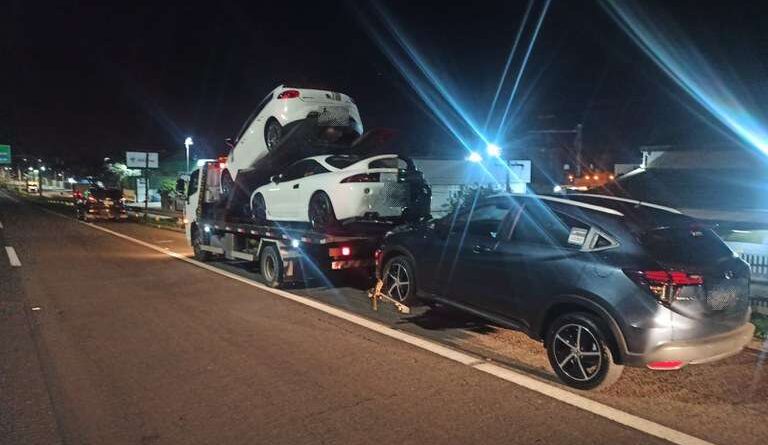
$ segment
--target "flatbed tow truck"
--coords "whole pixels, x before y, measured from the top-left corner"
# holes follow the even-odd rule
[[[372,269],[374,264],[374,254],[387,227],[379,225],[365,231],[355,230],[353,235],[322,233],[314,232],[307,227],[278,224],[261,225],[249,221],[223,217],[227,212],[218,211],[222,205],[220,181],[223,163],[219,161],[202,162],[190,175],[185,212],[185,223],[186,235],[198,260],[207,261],[215,257],[250,262],[257,266],[266,284],[272,287],[280,287],[318,277],[326,272],[350,269]]]

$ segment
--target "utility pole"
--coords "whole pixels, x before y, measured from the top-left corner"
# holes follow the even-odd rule
[[[574,132],[575,132],[574,148],[576,153],[576,176],[581,178],[582,174],[582,135],[583,125],[580,123],[576,125]]]
[[[149,153],[145,153],[145,163],[144,174],[145,196],[144,217],[145,223],[148,222],[148,207],[149,183],[148,179],[149,159]]]

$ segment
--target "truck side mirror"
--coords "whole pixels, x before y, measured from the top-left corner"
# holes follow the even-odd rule
[[[176,192],[180,194],[185,194],[186,190],[186,181],[183,179],[179,178],[176,183]]]

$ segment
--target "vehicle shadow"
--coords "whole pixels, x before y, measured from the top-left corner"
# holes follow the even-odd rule
[[[401,321],[397,324],[408,323],[413,324],[423,329],[434,331],[441,331],[459,329],[479,334],[485,334],[494,332],[499,328],[491,323],[479,317],[468,314],[444,305],[436,303],[425,302],[412,306],[413,315],[402,316]]]

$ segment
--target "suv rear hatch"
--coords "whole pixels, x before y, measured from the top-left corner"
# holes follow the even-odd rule
[[[720,324],[727,329],[735,328],[745,322],[749,313],[749,293],[750,273],[748,265],[736,256],[720,238],[709,228],[688,224],[680,226],[666,226],[648,230],[640,235],[640,242],[658,263],[661,270],[670,272],[670,280],[677,284],[669,295],[668,306],[677,312],[694,319],[707,320]],[[672,272],[678,273],[674,278]]]

